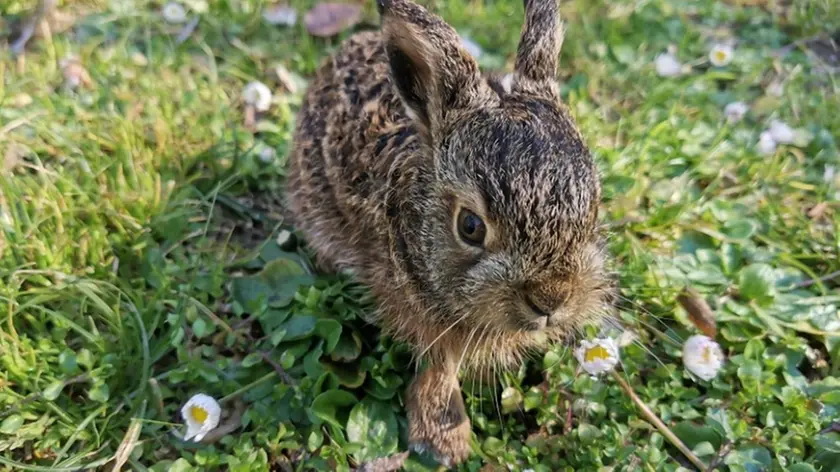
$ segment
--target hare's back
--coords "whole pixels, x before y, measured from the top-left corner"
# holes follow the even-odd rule
[[[289,157],[287,189],[290,209],[296,225],[303,231],[323,262],[332,265],[358,267],[358,261],[366,258],[368,250],[380,254],[385,230],[381,220],[384,216],[383,198],[387,190],[389,171],[395,160],[416,148],[416,134],[390,81],[387,58],[378,33],[367,32],[352,36],[325,62],[311,82],[299,113],[292,152]]]

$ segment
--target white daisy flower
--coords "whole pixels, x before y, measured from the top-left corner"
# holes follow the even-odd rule
[[[834,181],[835,176],[836,172],[836,168],[832,165],[826,165],[824,169],[823,180],[825,183],[830,184]]]
[[[258,152],[258,156],[261,162],[267,164],[271,163],[275,160],[276,156],[276,150],[269,146],[265,146]]]
[[[682,65],[672,53],[664,53],[657,56],[655,60],[655,66],[657,74],[662,77],[672,77],[679,76],[682,72]]]
[[[770,124],[770,126],[768,130],[774,141],[780,144],[789,144],[793,142],[795,137],[795,132],[789,125],[779,120],[773,120]]]
[[[734,51],[731,46],[723,44],[716,44],[711,50],[709,54],[709,59],[712,64],[717,67],[727,66],[732,60],[734,56]]]
[[[272,92],[266,85],[258,81],[253,81],[246,85],[243,90],[242,97],[245,103],[253,107],[257,111],[263,112],[268,110],[270,108],[272,100]]]
[[[710,380],[714,378],[722,367],[724,361],[724,357],[721,349],[718,343],[706,336],[702,335],[694,335],[687,340],[683,347],[683,363],[687,370],[696,376],[704,380]]]
[[[293,8],[286,5],[273,5],[265,8],[262,15],[264,20],[270,25],[293,26],[296,24],[297,18],[297,11]]]
[[[728,122],[731,123],[736,123],[742,120],[749,108],[745,103],[738,101],[727,104],[724,110],[724,113]]]
[[[775,153],[777,145],[775,140],[773,139],[772,135],[769,131],[765,131],[760,134],[760,138],[757,147],[758,152],[763,155],[771,155]]]
[[[218,402],[213,398],[205,394],[199,393],[190,398],[182,408],[181,413],[187,427],[187,429],[184,439],[199,442],[211,431],[218,426],[221,414],[221,408]]]
[[[615,340],[608,338],[598,338],[591,341],[586,340],[582,341],[579,347],[575,350],[574,354],[583,369],[591,375],[597,375],[613,369],[619,363],[619,350]]]
[[[187,12],[184,6],[177,2],[169,2],[162,8],[162,15],[165,21],[172,24],[180,24],[186,22],[187,18]]]

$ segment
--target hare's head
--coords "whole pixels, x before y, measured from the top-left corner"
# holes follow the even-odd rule
[[[383,40],[392,71],[392,81],[425,143],[416,163],[421,170],[408,179],[399,208],[391,208],[394,261],[403,267],[426,305],[446,319],[427,320],[443,327],[457,322],[465,334],[485,339],[493,336],[532,339],[559,338],[606,312],[614,288],[604,268],[606,257],[598,223],[600,188],[596,167],[570,115],[561,104],[555,78],[562,37],[556,0],[525,0],[526,17],[513,74],[499,87],[491,87],[481,74],[474,58],[463,48],[458,34],[440,19],[407,0],[380,0]]]

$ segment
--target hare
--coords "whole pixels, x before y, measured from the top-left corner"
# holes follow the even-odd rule
[[[516,365],[525,353],[561,341],[583,325],[600,319],[611,306],[615,287],[605,268],[607,255],[598,220],[600,185],[596,167],[569,113],[561,105],[555,76],[562,37],[556,0],[525,0],[526,19],[512,75],[502,80],[485,78],[453,29],[436,16],[409,0],[378,0],[381,31],[356,33],[320,68],[308,89],[300,112],[288,165],[287,198],[293,221],[315,253],[318,263],[327,270],[349,269],[358,281],[369,286],[379,306],[373,318],[388,334],[411,345],[422,368],[406,392],[410,447],[430,452],[447,467],[469,457],[471,430],[459,384],[459,371]]]

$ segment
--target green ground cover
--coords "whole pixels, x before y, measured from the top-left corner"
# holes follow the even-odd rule
[[[375,7],[367,1],[361,23],[330,40],[311,36],[301,20],[313,1],[293,0],[299,21],[291,28],[266,23],[261,0],[193,0],[185,3],[200,20],[191,33],[162,20],[159,2],[63,1],[57,6],[65,24],[32,39],[21,56],[0,45],[0,470],[110,470],[118,461],[124,470],[349,470],[368,460],[406,450],[403,390],[413,373],[406,350],[361,321],[372,305],[365,290],[346,277],[312,272],[305,246],[286,239],[280,211],[285,160],[305,79],[344,36],[377,25]],[[704,463],[735,471],[840,471],[840,230],[840,87],[838,83],[840,6],[835,0],[758,1],[568,0],[562,9],[568,30],[561,61],[562,91],[603,171],[604,209],[622,290],[619,322],[633,338],[622,350],[621,378]],[[474,427],[474,453],[462,470],[676,470],[694,467],[646,420],[615,378],[594,379],[582,373],[568,348],[556,347],[514,372],[500,372],[498,385],[465,385],[467,405]],[[480,61],[486,69],[510,69],[523,16],[520,0],[454,0],[425,2],[483,50]],[[682,341],[698,331],[676,299],[687,285],[697,290],[715,311],[718,340],[728,360],[712,382],[691,377],[681,363]],[[199,391],[221,400],[225,433],[208,445],[181,441],[180,405]],[[263,80],[275,92],[272,107],[249,124],[240,99],[245,83]],[[0,1],[0,35],[12,32],[35,2]],[[794,142],[763,150],[759,136],[776,119],[794,128]],[[683,65],[679,76],[657,75],[654,58],[670,49]],[[714,44],[734,41],[731,63],[715,68],[707,59]],[[292,72],[296,90],[289,91],[272,80],[278,63]],[[742,121],[728,122],[724,107],[739,100],[750,107]],[[434,470],[424,457],[410,456],[406,470]]]

